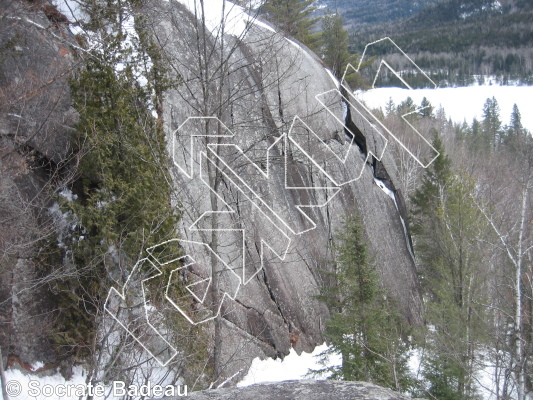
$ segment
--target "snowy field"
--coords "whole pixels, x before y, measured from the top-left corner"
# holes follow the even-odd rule
[[[437,111],[441,106],[445,109],[446,116],[456,122],[461,123],[466,120],[468,124],[472,123],[473,118],[482,119],[483,106],[487,98],[495,97],[500,107],[500,118],[503,125],[509,124],[512,108],[515,102],[520,110],[523,126],[533,133],[533,86],[508,86],[484,85],[466,87],[427,89],[417,89],[411,90],[399,88],[379,88],[361,92],[356,92],[357,97],[362,100],[371,108],[384,108],[391,97],[396,106],[410,96],[416,105],[419,105],[425,96]]]
[[[149,379],[143,378],[135,385],[129,386],[131,384],[118,381],[107,384],[99,382],[92,385],[87,383],[87,373],[81,366],[75,366],[73,370],[73,376],[67,380],[58,371],[50,376],[37,376],[15,369],[5,370],[6,386],[10,400],[77,400],[89,398],[96,400],[121,400],[125,398],[132,399],[161,398],[165,395],[172,398],[186,397],[189,392],[184,385],[173,386],[167,376],[167,369],[162,367],[152,371]],[[32,366],[34,370],[42,367],[43,363],[37,363]],[[4,399],[0,390],[0,400]]]

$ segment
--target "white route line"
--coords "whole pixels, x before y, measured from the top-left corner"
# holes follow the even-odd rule
[[[425,163],[409,150],[405,144],[374,116],[375,119],[398,144],[419,164],[424,168],[428,168],[440,154],[422,134],[407,120],[406,116],[422,111],[428,107],[418,107],[416,110],[402,115],[401,117],[410,128],[415,132],[418,137],[432,149],[435,155],[432,159]],[[368,48],[378,43],[386,41],[390,42],[432,85],[435,90],[437,88],[437,84],[389,37],[386,37],[370,43],[366,45],[362,55],[357,70],[350,64],[348,64],[340,84],[351,94],[350,88],[346,84],[346,78],[350,68],[359,73],[360,69],[364,61]],[[381,60],[381,61],[373,81],[372,88],[374,88],[380,72],[383,65],[389,69],[409,90],[413,90],[411,86],[403,79],[401,75],[390,66],[385,60]]]
[[[212,249],[209,245],[204,243],[195,241],[179,240],[182,243],[194,244],[208,248],[222,265],[224,266],[224,269],[230,272],[239,283],[232,293],[224,292],[219,302],[216,313],[210,317],[195,322],[172,298],[169,294],[169,291],[173,283],[174,274],[187,267],[196,263],[196,262],[190,255],[186,255],[179,258],[178,262],[186,258],[192,261],[185,263],[181,266],[171,271],[170,276],[165,289],[165,297],[191,324],[195,325],[207,322],[214,319],[220,314],[223,302],[227,298],[235,300],[242,282],[240,278]],[[212,282],[212,276],[192,283],[186,286],[187,291],[200,303],[203,304],[207,295],[210,286]],[[209,282],[201,299],[190,289],[204,282]],[[161,245],[161,244],[154,246],[154,248]],[[161,243],[163,244],[169,243],[167,242]]]
[[[166,366],[175,358],[178,353],[177,349],[171,345],[155,327],[151,324],[149,316],[144,285],[146,281],[162,275],[162,271],[148,258],[144,258],[137,262],[122,288],[121,292],[117,291],[114,287],[111,287],[103,307],[112,318],[130,334],[161,366]],[[144,313],[147,323],[153,332],[164,346],[156,354],[148,343],[144,343],[142,336],[130,330],[122,321],[119,317],[120,311],[120,304],[111,306],[110,301],[118,299],[122,302],[126,301],[126,290],[132,278],[138,271],[140,267],[145,262],[149,262],[152,268],[158,272],[154,275],[146,278],[141,281],[144,307]],[[164,357],[167,352],[169,353],[169,357]],[[113,306],[118,307],[115,310]],[[143,331],[141,335],[145,333]]]

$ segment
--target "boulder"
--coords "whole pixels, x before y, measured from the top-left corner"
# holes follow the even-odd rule
[[[187,399],[194,400],[246,400],[250,399],[259,400],[409,400],[411,397],[394,391],[365,382],[355,382],[324,380],[312,381],[314,380],[299,380],[292,381],[256,384],[247,387],[237,388],[231,388],[194,392],[188,395]]]

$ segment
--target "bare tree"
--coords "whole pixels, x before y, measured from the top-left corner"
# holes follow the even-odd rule
[[[505,156],[506,162],[496,162],[497,169],[492,169],[492,174],[485,175],[488,179],[483,182],[483,196],[485,200],[480,206],[496,237],[494,248],[501,253],[502,259],[512,267],[513,275],[503,275],[504,279],[499,285],[504,285],[500,293],[504,294],[502,305],[508,302],[505,297],[509,292],[505,287],[512,288],[512,312],[509,303],[506,308],[498,308],[499,312],[506,316],[512,323],[513,328],[510,338],[506,326],[502,330],[502,334],[507,337],[503,342],[508,344],[511,356],[510,365],[504,367],[513,374],[516,392],[519,399],[524,399],[530,388],[526,387],[526,378],[528,374],[529,355],[525,350],[529,345],[529,338],[525,335],[528,318],[524,313],[527,309],[528,295],[526,290],[529,273],[528,265],[533,247],[530,224],[532,213],[530,194],[533,187],[533,154],[530,139],[524,139],[519,148],[514,150],[519,153],[512,155],[512,162]]]

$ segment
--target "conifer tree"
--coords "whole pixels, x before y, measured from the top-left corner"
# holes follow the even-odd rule
[[[497,148],[502,141],[502,124],[500,118],[500,108],[496,99],[494,97],[490,98],[487,98],[483,108],[483,114],[482,127],[483,139],[490,144],[492,148]]]
[[[420,188],[416,191],[411,200],[413,205],[412,216],[412,228],[414,234],[422,234],[426,229],[431,231],[432,227],[427,225],[432,221],[428,220],[440,203],[446,187],[452,176],[451,165],[451,159],[446,155],[443,143],[436,131],[432,142],[432,146],[440,155],[425,171]]]
[[[85,29],[100,37],[99,47],[92,49],[85,62],[70,82],[73,104],[79,115],[74,139],[80,159],[77,171],[79,177],[72,187],[78,201],[62,203],[63,208],[69,211],[78,230],[78,240],[67,244],[66,253],[76,270],[68,278],[54,283],[55,300],[61,305],[53,340],[59,349],[85,357],[98,322],[95,317],[102,311],[107,289],[114,283],[108,280],[111,274],[117,276],[126,271],[131,270],[146,248],[173,237],[179,213],[171,205],[172,188],[169,172],[170,161],[166,149],[166,143],[161,121],[156,118],[159,101],[157,97],[170,83],[165,79],[164,70],[155,49],[139,26],[133,42],[127,35],[123,24],[130,2],[109,1],[105,4],[98,2],[85,4],[91,20],[85,23]],[[139,81],[139,73],[148,63],[152,68],[144,68],[147,82],[143,87]],[[142,61],[150,57],[151,63]]]
[[[317,48],[320,37],[319,33],[313,32],[318,22],[318,18],[313,18],[312,14],[316,8],[314,5],[317,0],[268,0],[261,6],[261,11],[269,21],[273,23],[279,29],[284,33],[297,39],[313,50]]]
[[[416,118],[416,114],[410,114],[416,111],[417,107],[414,103],[413,99],[411,97],[407,97],[406,100],[402,101],[397,107],[396,111],[399,116],[403,116],[407,114],[406,118],[411,121],[415,118]]]
[[[157,51],[143,29],[141,19],[137,20],[135,34],[126,32],[124,26],[125,14],[133,12],[134,2],[111,1],[105,4],[94,3],[88,24],[96,32],[107,32],[100,43],[101,47],[87,61],[71,84],[75,108],[80,114],[77,136],[83,139],[80,150],[86,153],[80,164],[80,172],[83,179],[78,188],[81,201],[74,210],[89,234],[87,239],[105,246],[113,245],[135,258],[140,253],[140,242],[145,240],[144,247],[155,244],[165,236],[173,233],[177,215],[170,207],[171,182],[168,170],[170,160],[166,150],[166,142],[161,122],[157,117],[159,98],[162,92],[173,84],[166,77],[165,70]],[[142,85],[138,74],[146,74]]]
[[[526,130],[524,128],[522,124],[521,118],[521,114],[516,103],[513,106],[511,117],[510,124],[508,128],[508,135],[516,137],[523,136],[526,134]]]
[[[352,380],[363,380],[399,390],[406,390],[411,383],[406,363],[407,359],[407,345],[401,341],[402,327],[399,314],[393,303],[379,287],[379,277],[364,237],[364,230],[359,217],[354,214],[346,217],[343,228],[335,237],[334,251],[336,255],[335,264],[335,272],[331,275],[335,282],[333,286],[324,288],[319,298],[328,305],[333,316],[328,320],[325,335],[330,344],[330,349],[320,356],[325,357],[332,353],[340,354],[342,358],[342,366],[325,368],[314,373],[329,373],[331,379]]]
[[[481,135],[481,129],[482,131],[481,124],[476,118],[474,118],[472,123],[471,132],[472,130],[472,135],[475,136]]]
[[[347,65],[350,64],[357,68],[358,56],[349,53],[348,34],[343,25],[343,19],[339,14],[333,13],[328,9],[325,15],[322,19],[322,45],[320,51],[323,60],[331,69],[334,75],[339,79],[341,79],[345,71]],[[355,83],[356,77],[348,78],[348,83],[352,85]]]
[[[489,138],[485,135],[482,124],[477,118],[474,118],[471,125],[469,130],[469,134],[467,137],[467,142],[470,148],[473,153],[485,153],[489,152],[491,147]]]
[[[422,98],[420,114],[423,117],[433,117],[434,115],[434,108],[426,97]]]
[[[386,104],[385,107],[385,111],[386,115],[388,115],[392,113],[396,110],[396,106],[391,96],[389,99]]]

